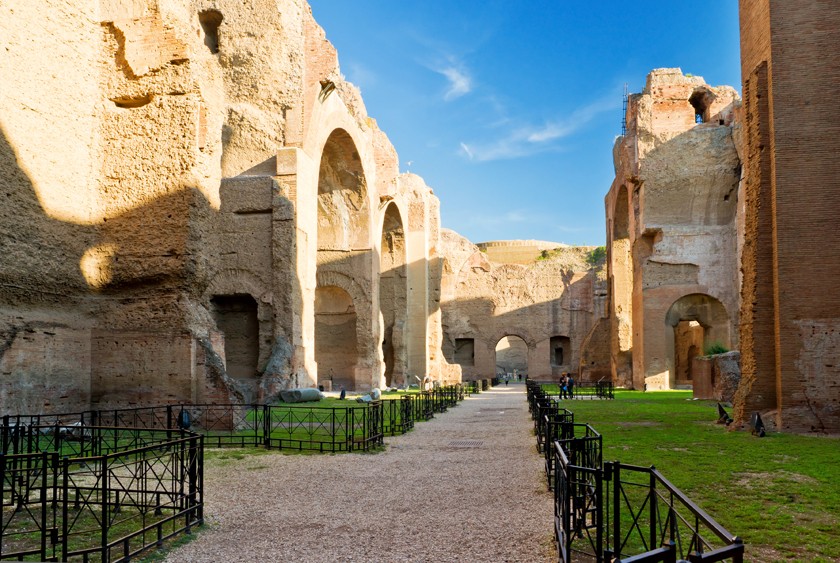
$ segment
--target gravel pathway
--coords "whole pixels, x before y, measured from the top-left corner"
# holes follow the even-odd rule
[[[532,562],[555,561],[552,530],[552,497],[546,490],[543,463],[536,449],[523,384],[496,387],[469,398],[430,421],[417,424],[409,434],[388,439],[385,452],[374,454],[304,455],[270,454],[212,460],[205,469],[207,525],[196,539],[170,553],[166,562],[230,561],[306,561],[423,562],[453,561]]]

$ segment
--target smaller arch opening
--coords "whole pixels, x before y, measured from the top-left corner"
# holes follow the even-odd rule
[[[220,11],[211,9],[200,12],[198,16],[199,20],[204,36],[204,43],[213,55],[219,53],[219,28],[224,18]]]
[[[507,375],[516,376],[520,375],[527,376],[528,370],[528,345],[521,337],[510,335],[504,337],[499,340],[495,347],[496,359],[496,371],[497,375]]]
[[[224,336],[225,367],[228,375],[237,379],[252,379],[258,377],[259,343],[259,332],[258,309],[256,301],[251,295],[246,294],[214,295],[211,300],[213,317],[219,330]]]
[[[473,338],[456,338],[455,341],[453,363],[459,364],[463,366],[475,366],[475,361],[474,356],[475,346]]]
[[[698,89],[693,92],[689,99],[689,103],[693,106],[695,113],[695,123],[705,123],[709,121],[710,117],[710,109],[713,96],[711,93],[704,89]]]

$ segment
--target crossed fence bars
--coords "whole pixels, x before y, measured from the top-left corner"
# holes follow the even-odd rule
[[[0,455],[0,495],[2,499],[0,559],[51,561],[80,559],[84,561],[126,561],[142,551],[203,523],[203,436],[185,431],[177,432],[153,431],[141,429],[89,427],[79,441],[87,443],[81,454],[71,444],[74,440],[55,440],[51,435],[40,433],[38,441],[33,438],[17,443],[20,448],[32,446],[34,450]]]
[[[390,399],[364,404],[350,403],[342,407],[218,404],[187,404],[42,415],[26,415],[4,416],[0,430],[0,452],[16,453],[26,446],[20,440],[33,440],[36,434],[39,440],[62,440],[66,435],[94,426],[176,430],[185,411],[190,429],[205,436],[206,444],[213,447],[261,447],[329,452],[364,451],[381,446],[385,435],[396,435],[411,431],[416,421],[426,421],[458,404],[471,390],[461,385],[452,385]],[[76,441],[79,456],[94,446],[87,441]]]

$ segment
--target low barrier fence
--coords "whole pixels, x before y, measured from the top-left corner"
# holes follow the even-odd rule
[[[187,404],[42,415],[19,415],[3,417],[0,429],[0,451],[10,453],[27,451],[21,440],[32,439],[33,433],[59,440],[94,426],[173,430],[188,429],[204,436],[205,442],[209,447],[259,447],[326,452],[368,451],[383,445],[385,435],[397,435],[410,431],[418,421],[426,421],[458,404],[465,396],[463,386],[453,385],[363,404],[348,401],[347,406],[331,407],[296,405]],[[76,441],[78,447],[84,447],[88,442]]]
[[[16,440],[18,453],[0,453],[0,495],[2,499],[0,560],[66,561],[71,560],[110,562],[127,561],[139,553],[203,523],[203,436],[194,433],[107,427],[87,427],[79,437],[56,434],[52,425],[17,433],[26,436]]]
[[[529,394],[533,392],[537,394],[543,394],[555,396],[560,400],[568,399],[573,400],[614,399],[614,389],[611,381],[586,382],[575,383],[569,391],[564,392],[559,384],[554,382],[539,381],[528,379],[526,383]]]
[[[258,447],[329,452],[367,451],[383,445],[385,436],[409,432],[417,421],[428,420],[454,406],[477,387],[456,385],[362,404],[348,402],[347,406],[323,407],[304,405],[241,405],[185,404],[110,410],[94,410],[60,414],[2,416],[0,431],[0,492],[2,496],[0,559],[47,561],[126,561],[143,551],[203,523],[203,447]]]
[[[742,541],[719,524],[671,483],[657,469],[612,462],[602,462],[602,436],[591,425],[575,423],[573,413],[560,406],[561,401],[529,384],[528,398],[537,437],[537,447],[545,456],[545,466],[549,489],[554,491],[554,521],[559,560],[565,563],[573,560],[575,556],[582,560],[601,562],[619,561],[637,563],[675,562],[683,560],[695,563],[724,561],[743,562],[744,548]]]

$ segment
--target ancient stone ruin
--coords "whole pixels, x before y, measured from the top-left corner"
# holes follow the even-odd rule
[[[439,200],[419,176],[400,173],[397,153],[365,108],[358,90],[342,77],[337,55],[304,1],[50,0],[0,7],[4,51],[0,61],[0,252],[0,402],[5,412],[43,412],[163,403],[269,401],[285,389],[316,386],[363,390],[424,380],[455,382],[514,372],[554,380],[564,372],[640,390],[687,388],[713,370],[699,367],[708,351],[740,350],[741,379],[734,400],[734,417],[744,423],[757,410],[781,429],[840,431],[840,380],[838,350],[840,295],[831,287],[840,263],[834,216],[840,163],[832,90],[840,73],[838,12],[773,0],[741,0],[743,102],[732,87],[712,86],[677,69],[654,69],[643,91],[628,98],[625,133],[614,144],[615,179],[606,196],[606,262],[593,258],[595,250],[534,241],[497,241],[475,244],[440,226]],[[729,390],[737,384],[737,361],[724,369]],[[805,37],[798,31],[806,25],[818,31]]]
[[[325,384],[362,390],[404,381],[407,373],[439,375],[439,356],[429,351],[440,340],[438,259],[439,201],[419,177],[399,174],[397,154],[365,109],[357,89],[342,79],[336,53],[303,0],[284,0],[280,11],[274,2],[216,2],[211,7],[179,0],[23,3],[0,24],[7,47],[0,63],[3,86],[0,156],[4,198],[0,238],[5,258],[0,265],[0,397],[5,411],[21,412],[175,402],[264,401],[286,388]]]
[[[611,338],[611,368],[617,384],[638,389],[666,389],[692,385],[692,358],[704,355],[704,347],[715,341],[728,348],[737,348],[738,287],[736,213],[741,166],[736,146],[734,116],[740,100],[732,87],[709,87],[701,77],[685,77],[679,69],[658,69],[649,74],[644,91],[629,97],[626,120],[628,130],[616,143],[614,154],[616,177],[605,200],[608,226]]]

